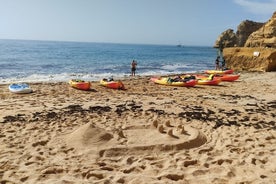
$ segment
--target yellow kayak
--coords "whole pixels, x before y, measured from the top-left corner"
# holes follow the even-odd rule
[[[221,79],[219,78],[207,79],[209,78],[201,78],[203,79],[198,79],[197,83],[200,85],[219,85],[219,84],[221,81]]]
[[[235,71],[231,69],[226,69],[228,70],[206,70],[205,73],[210,74],[231,74]]]
[[[196,80],[180,81],[175,81],[169,80],[172,78],[166,77],[157,78],[153,77],[154,78],[149,79],[153,82],[157,84],[172,86],[187,87],[192,87],[196,85],[197,83],[197,81]]]
[[[207,77],[200,76],[196,75],[195,76],[197,80],[197,83],[200,85],[220,85],[218,84],[222,81],[221,80],[220,78],[215,78],[215,76],[216,75],[212,74]]]

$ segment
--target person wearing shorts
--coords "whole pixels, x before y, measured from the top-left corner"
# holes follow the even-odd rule
[[[131,64],[131,76],[135,76],[136,69],[137,63],[134,59]]]

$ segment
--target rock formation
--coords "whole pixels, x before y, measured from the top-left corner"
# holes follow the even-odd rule
[[[265,24],[263,23],[261,23],[247,20],[242,22],[241,23],[237,28],[237,32],[235,34],[233,29],[229,29],[225,31],[222,33],[221,34],[216,41],[214,47],[217,48],[225,48],[237,46],[239,47],[243,47],[250,34],[251,34],[260,28]]]
[[[237,71],[247,70],[248,71],[276,71],[276,13],[275,11],[270,20],[265,23],[260,23],[246,20],[239,25],[236,34],[233,30],[229,29],[223,32],[218,38],[215,43],[214,47],[217,48],[223,49],[223,55],[226,61],[227,67],[231,68]]]
[[[244,21],[238,26],[236,34],[237,38],[237,46],[239,47],[243,47],[245,44],[248,38],[252,33],[261,28],[264,24],[265,23],[261,23],[247,20],[245,21]]]
[[[237,41],[237,37],[236,34],[235,34],[233,29],[229,29],[227,30],[222,33],[221,34],[218,38],[216,42],[214,47],[217,48],[221,48],[232,47],[236,46]]]
[[[266,48],[256,47],[252,48],[246,47],[231,47],[223,50],[223,52],[227,67],[235,70],[236,71],[265,71],[267,72],[272,71],[276,71],[276,49],[270,48]]]
[[[270,20],[259,29],[251,34],[248,38],[245,44],[246,47],[265,47],[276,48],[276,12],[275,12]]]

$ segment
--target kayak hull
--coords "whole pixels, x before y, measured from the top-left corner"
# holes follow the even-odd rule
[[[217,79],[221,79],[219,80],[224,81],[231,82],[239,79],[240,75],[241,74],[214,74],[214,78]],[[209,78],[210,80],[210,76],[202,74],[198,74],[200,75],[196,75],[194,76],[198,79],[205,79]],[[212,73],[211,75],[213,75]]]
[[[82,90],[90,90],[91,84],[91,83],[86,81],[80,80],[75,80],[73,79],[69,81],[69,85],[74,88]]]
[[[213,80],[206,78],[204,79],[198,79],[197,83],[200,85],[219,85],[219,84],[221,81],[221,79],[217,78],[211,79]]]
[[[100,82],[100,85],[104,86],[108,88],[115,89],[120,89],[124,90],[125,88],[124,84],[120,81],[107,81],[102,79]]]
[[[231,82],[234,81],[238,80],[240,76],[239,74],[226,74],[222,75],[216,75],[215,78],[219,78],[223,81]]]
[[[205,73],[210,74],[231,74],[235,71],[231,69],[227,69],[229,70],[206,70]]]
[[[149,79],[153,82],[157,84],[165,85],[170,86],[186,87],[192,87],[196,85],[197,83],[197,81],[195,80],[182,81],[176,82],[168,82],[168,79],[170,79],[166,77],[160,78],[156,78],[152,77],[154,78]]]

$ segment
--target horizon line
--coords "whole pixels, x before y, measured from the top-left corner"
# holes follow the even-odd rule
[[[86,41],[68,40],[56,40],[48,39],[50,40],[44,39],[33,39],[15,38],[0,38],[0,40],[23,41],[32,41],[49,42],[63,42],[80,43],[90,43],[107,44],[117,44],[134,45],[145,45],[168,46],[177,46],[181,45],[181,47],[214,47],[210,45],[194,45],[176,44],[165,44],[158,43],[160,44],[154,43],[140,43],[122,42],[108,42],[104,41],[100,42],[96,41]]]

